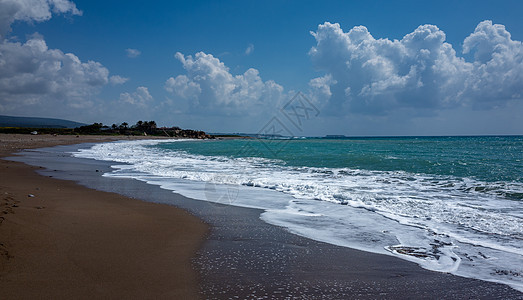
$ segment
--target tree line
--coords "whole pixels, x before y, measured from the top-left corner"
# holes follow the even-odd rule
[[[81,126],[74,129],[74,131],[80,134],[91,134],[114,135],[131,135],[136,136],[140,135],[161,136],[195,138],[201,139],[206,138],[213,138],[213,136],[207,134],[203,131],[199,131],[188,129],[182,129],[179,127],[158,127],[155,121],[140,121],[142,120],[136,122],[136,124],[130,126],[126,121],[120,124],[112,124],[110,127],[101,123],[94,123],[90,125]]]

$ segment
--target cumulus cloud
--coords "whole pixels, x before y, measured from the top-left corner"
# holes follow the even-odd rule
[[[53,14],[68,13],[75,15],[82,14],[71,1],[65,0],[0,0],[0,113],[23,115],[37,114],[51,116],[64,116],[73,111],[96,111],[96,96],[102,87],[110,81],[115,84],[125,82],[125,78],[118,76],[109,77],[109,71],[100,63],[93,61],[82,61],[75,55],[71,53],[65,53],[58,49],[50,49],[42,36],[38,34],[33,34],[24,42],[11,42],[6,36],[11,29],[10,27],[14,21],[39,22],[49,20]]]
[[[258,70],[251,68],[240,75],[232,75],[224,63],[212,55],[201,52],[197,53],[194,58],[190,56],[185,56],[178,52],[175,56],[182,64],[187,73],[169,78],[165,84],[165,89],[180,99],[189,100],[189,105],[194,109],[204,108],[214,113],[236,114],[247,113],[258,113],[277,106],[283,95],[283,87],[270,80],[264,82],[259,75]]]
[[[313,62],[317,68],[326,72],[326,76],[312,80],[310,84],[312,90],[328,98],[326,108],[334,112],[355,112],[371,114],[381,114],[400,108],[426,108],[437,109],[461,106],[490,107],[498,106],[509,100],[520,100],[523,92],[523,48],[521,42],[512,40],[509,32],[501,25],[493,25],[491,21],[482,21],[473,33],[465,39],[463,46],[464,53],[472,53],[475,61],[469,62],[458,56],[452,46],[445,41],[446,37],[444,32],[434,25],[421,25],[415,31],[404,36],[401,40],[375,39],[365,26],[357,26],[345,33],[338,24],[325,23],[318,26],[318,30],[311,33],[316,40],[316,44],[309,53]]]
[[[253,44],[249,44],[245,51],[245,55],[250,55],[254,50],[254,46]]]
[[[122,84],[128,81],[130,79],[118,75],[114,75],[109,78],[109,82],[114,85]]]
[[[83,107],[90,105],[89,97],[97,92],[100,87],[108,83],[108,77],[109,71],[99,63],[94,61],[82,62],[75,54],[65,53],[56,49],[49,49],[46,43],[41,36],[35,35],[24,43],[12,43],[4,40],[0,45],[0,64],[2,71],[0,75],[0,97],[4,110],[15,111],[27,106],[38,107],[44,107],[49,110],[56,110],[56,106]]]
[[[337,83],[333,78],[331,74],[328,74],[322,77],[315,78],[309,81],[310,92],[309,93],[309,97],[315,101],[321,103],[329,100],[332,95],[331,86]]]
[[[70,13],[74,15],[80,15],[83,13],[75,7],[77,6],[73,2],[66,0],[0,0],[0,37],[4,37],[10,30],[11,24],[16,21],[35,22],[40,22],[49,20],[54,12],[56,14],[61,13]]]
[[[128,57],[131,58],[135,58],[141,55],[141,51],[140,51],[136,49],[129,48],[125,50],[127,54]]]
[[[120,102],[131,105],[145,107],[153,101],[153,97],[151,96],[147,87],[141,86],[137,88],[135,92],[131,93],[125,92],[120,94]]]
[[[478,100],[478,105],[482,106],[497,105],[501,105],[508,99],[523,99],[523,42],[512,40],[510,34],[503,25],[497,24],[493,25],[491,21],[484,21],[478,25],[473,33],[465,39],[463,46],[463,53],[474,53],[474,60],[470,77],[466,79],[467,96]]]
[[[193,98],[196,100],[202,91],[199,84],[191,80],[185,75],[179,75],[175,78],[171,77],[166,81],[165,88],[168,92],[172,93],[182,98],[187,99]]]

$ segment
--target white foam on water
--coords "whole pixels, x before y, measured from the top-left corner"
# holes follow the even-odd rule
[[[426,269],[507,284],[523,292],[523,209],[521,201],[513,201],[503,198],[503,193],[523,193],[523,184],[516,182],[487,183],[468,178],[415,174],[399,171],[375,171],[339,168],[288,167],[280,161],[261,158],[236,158],[194,155],[180,151],[164,150],[148,146],[171,141],[156,141],[117,142],[96,145],[89,149],[81,149],[73,156],[123,163],[112,166],[116,170],[103,176],[133,178],[144,181],[195,199],[266,210],[260,218],[269,223],[287,228],[291,232],[316,240],[366,251],[396,256],[417,263]]]

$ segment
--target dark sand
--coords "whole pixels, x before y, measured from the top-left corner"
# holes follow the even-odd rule
[[[201,220],[178,208],[131,199],[117,194],[97,191],[80,186],[70,181],[65,181],[39,175],[34,171],[39,168],[20,163],[0,159],[0,299],[88,299],[99,298],[116,299],[143,298],[188,299],[198,298],[198,276],[191,263],[191,259],[200,247],[209,228]],[[114,141],[115,137],[99,137],[0,135],[0,158],[20,149],[84,142]]]
[[[443,273],[427,271],[415,264],[394,257],[369,253],[315,241],[292,234],[281,228],[264,223],[259,218],[260,210],[221,205],[190,199],[142,182],[126,179],[102,178],[101,174],[110,171],[108,163],[72,158],[62,155],[61,151],[72,151],[78,146],[51,151],[28,153],[23,159],[30,163],[48,168],[39,172],[44,175],[73,180],[95,189],[113,192],[147,201],[172,204],[184,209],[201,218],[211,226],[211,232],[193,261],[193,265],[199,271],[200,289],[205,299],[220,299],[237,298],[242,299],[263,298],[288,299],[351,299],[356,298],[387,299],[523,299],[523,294],[505,285],[464,278]]]

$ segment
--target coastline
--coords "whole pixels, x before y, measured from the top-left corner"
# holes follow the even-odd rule
[[[200,220],[181,209],[171,206],[146,202],[112,193],[98,191],[81,186],[73,182],[46,177],[35,173],[40,168],[2,158],[24,149],[93,142],[116,141],[122,137],[88,136],[58,136],[0,135],[0,194],[2,212],[0,218],[0,287],[3,299],[66,298],[84,299],[101,298],[198,298],[198,275],[190,263],[208,232],[208,226]]]
[[[507,286],[425,270],[414,264],[397,258],[350,249],[315,241],[292,234],[282,228],[265,223],[259,219],[260,210],[221,205],[190,199],[146,183],[129,179],[102,178],[99,174],[110,169],[105,163],[79,162],[75,165],[67,163],[63,166],[56,166],[63,158],[56,154],[44,153],[49,170],[33,168],[43,175],[72,180],[89,187],[151,202],[169,203],[188,211],[211,225],[210,233],[199,249],[193,262],[199,273],[200,291],[205,299],[218,299],[236,296],[242,298],[267,296],[276,298],[295,297],[318,299],[325,298],[464,298],[501,298],[520,299],[523,294]],[[83,170],[95,168],[102,172],[86,172]]]

